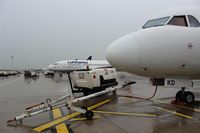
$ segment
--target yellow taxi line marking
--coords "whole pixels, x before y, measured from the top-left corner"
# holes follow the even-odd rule
[[[56,119],[62,116],[61,112],[59,108],[54,109],[52,112],[53,112],[53,116],[55,120]]]
[[[192,116],[180,113],[178,113],[178,112],[166,109],[156,106],[152,106],[159,110],[172,114],[177,116],[187,118],[188,119],[192,119],[193,117]]]
[[[111,101],[111,99],[106,99],[108,100],[105,100],[94,105],[87,108],[88,110],[92,110],[107,103]]]
[[[119,112],[115,112],[105,111],[101,111],[93,110],[94,112],[104,114],[118,115],[124,115],[131,116],[135,116],[148,117],[155,117],[158,116],[154,114],[150,114],[136,113],[131,113]]]
[[[57,119],[55,120],[42,125],[35,128],[33,130],[37,132],[40,132],[53,126],[63,122],[70,119],[75,117],[81,114],[80,112],[75,112],[73,113],[68,115]],[[106,99],[108,100],[105,100],[90,107],[88,107],[88,110],[91,110],[103,105],[111,101],[111,99]]]
[[[57,124],[56,129],[57,133],[69,133],[69,132],[67,128],[65,123],[62,123],[58,125]],[[62,117],[62,116],[61,112],[59,108],[55,109],[51,112],[53,112],[53,116],[55,120],[56,119]]]
[[[63,122],[67,120],[77,116],[81,114],[82,113],[76,112],[71,114],[70,114],[66,116],[59,118],[55,120],[42,125],[33,129],[35,131],[40,132],[53,126]]]
[[[62,123],[58,125],[57,124],[56,129],[57,133],[69,133],[68,129],[67,128],[65,123]]]
[[[160,100],[153,100],[157,102],[166,104],[174,106],[188,110],[196,112],[199,112],[200,114],[200,110],[198,109],[187,107],[179,105],[173,104]]]
[[[131,101],[136,102],[137,100],[130,98],[125,97],[121,97],[119,98],[125,99]]]
[[[69,121],[71,122],[80,121],[84,121],[88,119],[84,117],[82,118],[73,118]],[[93,116],[93,119],[99,119],[101,117],[99,116]]]

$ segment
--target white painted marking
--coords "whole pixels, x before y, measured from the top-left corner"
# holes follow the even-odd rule
[[[0,84],[0,87],[7,85],[16,81],[20,79],[21,78],[16,78],[18,79],[13,80]]]

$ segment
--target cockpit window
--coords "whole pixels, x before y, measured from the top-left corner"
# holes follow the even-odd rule
[[[175,16],[169,21],[168,25],[174,25],[179,26],[183,26],[187,27],[188,26],[187,21],[185,16]]]
[[[170,17],[164,17],[162,18],[161,18],[149,20],[144,24],[142,28],[147,28],[152,27],[161,26],[165,24],[168,20]]]
[[[190,27],[200,27],[200,23],[199,22],[194,16],[190,15],[188,15],[188,19],[190,24]]]

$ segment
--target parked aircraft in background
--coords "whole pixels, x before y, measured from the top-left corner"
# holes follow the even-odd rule
[[[0,71],[0,77],[6,77],[15,75],[19,74],[19,72],[15,70],[3,70],[5,71],[1,70]]]
[[[93,69],[96,68],[108,68],[112,66],[105,60],[92,60],[92,56],[89,56],[87,60],[77,60],[79,59],[73,60],[66,60],[55,62],[54,64],[47,66],[47,69],[52,71],[61,72],[71,72],[77,70]]]

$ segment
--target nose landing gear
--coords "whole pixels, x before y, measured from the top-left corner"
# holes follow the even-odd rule
[[[185,91],[186,88],[184,87],[182,87],[182,90],[177,92],[175,99],[176,97],[176,101],[184,102],[189,104],[194,103],[195,97],[193,93],[189,91]]]

